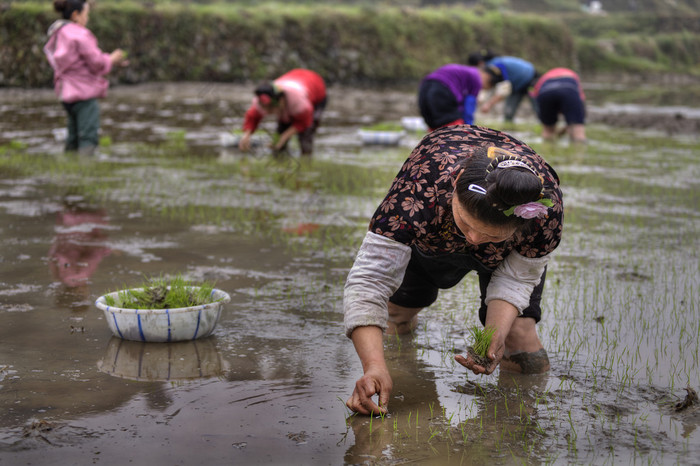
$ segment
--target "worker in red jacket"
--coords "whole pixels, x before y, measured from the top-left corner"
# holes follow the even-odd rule
[[[251,136],[257,128],[261,120],[268,114],[273,114],[277,117],[279,138],[274,144],[273,148],[276,152],[285,149],[288,142],[293,135],[298,135],[302,155],[311,156],[314,136],[327,102],[325,81],[316,73],[306,69],[293,69],[273,81],[260,84],[255,90],[255,96],[251,105],[246,112],[243,126],[244,134],[239,143],[239,148],[243,151],[249,150]]]

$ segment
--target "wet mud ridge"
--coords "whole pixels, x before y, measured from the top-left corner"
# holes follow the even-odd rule
[[[686,397],[681,401],[677,403],[674,407],[675,411],[679,412],[687,410],[689,408],[694,407],[696,410],[700,405],[700,401],[697,392],[689,386],[685,388],[687,393]]]
[[[590,109],[588,122],[592,123],[605,125],[618,128],[630,128],[640,130],[649,130],[658,132],[669,135],[695,135],[700,134],[700,116],[693,113],[688,113],[681,110],[669,113],[649,113],[642,111],[632,111],[628,112],[624,111],[599,109]]]

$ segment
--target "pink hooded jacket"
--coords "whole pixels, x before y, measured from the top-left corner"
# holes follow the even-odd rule
[[[110,72],[112,65],[110,54],[104,53],[99,49],[96,38],[89,29],[73,22],[64,20],[60,20],[53,23],[48,31],[49,38],[44,48],[44,52],[54,72],[54,80],[55,92],[61,101],[68,103],[95,98],[101,98],[106,96],[109,83],[103,76]]]

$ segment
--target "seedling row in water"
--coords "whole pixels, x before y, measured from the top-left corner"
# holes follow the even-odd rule
[[[458,432],[432,424],[420,431],[417,420],[425,421],[424,411],[391,411],[393,430],[415,444],[479,442],[522,459],[545,462],[564,455],[573,463],[630,456],[679,462],[688,459],[688,441],[698,434],[683,435],[683,423],[673,411],[675,390],[697,385],[700,328],[698,324],[697,263],[685,245],[693,244],[698,193],[680,182],[697,171],[692,148],[667,152],[673,142],[665,138],[655,157],[638,139],[622,140],[618,131],[614,137],[617,144],[628,143],[632,156],[622,153],[619,146],[607,152],[591,144],[585,157],[559,153],[547,158],[561,174],[567,202],[567,234],[549,269],[543,302],[543,320],[537,327],[553,362],[549,385],[533,396],[501,389],[494,382],[498,376],[480,377],[470,393],[454,388],[476,379],[454,362],[454,351],[475,319],[479,290],[474,284],[467,294],[457,296],[464,288],[444,294],[421,321],[442,324],[443,340],[431,345],[427,340],[439,332],[422,328],[414,337],[423,350],[407,356],[420,358],[437,350],[441,364],[429,363],[437,378],[459,380],[449,385],[463,398],[462,408],[442,415]],[[277,162],[261,159],[242,159],[226,165],[192,157],[166,158],[162,152],[153,151],[143,160],[135,158],[127,163],[88,163],[89,168],[50,159],[32,166],[33,173],[48,172],[58,185],[76,183],[106,202],[125,202],[129,207],[190,223],[198,222],[230,225],[232,229],[298,245],[301,255],[311,248],[280,233],[280,220],[289,219],[289,211],[308,191],[319,198],[318,209],[337,214],[340,221],[313,234],[325,247],[343,247],[343,257],[353,255],[367,224],[355,206],[363,202],[376,205],[388,187],[393,174],[376,173],[376,166],[340,165],[317,160],[307,167],[292,160]],[[285,309],[302,307],[328,295],[304,283],[297,289],[263,289],[261,295],[279,293]],[[644,166],[651,164],[663,168],[664,176],[649,176]],[[24,162],[20,153],[15,163],[0,162],[11,169]],[[373,428],[379,434],[381,422],[375,418]],[[328,326],[338,319],[329,312]],[[142,174],[148,174],[149,183],[141,183]],[[463,312],[465,303],[472,303],[471,311]],[[605,137],[591,132],[593,140]],[[182,181],[179,186],[172,183],[174,177]],[[249,193],[246,186],[259,188]],[[335,299],[327,306],[334,310]],[[445,322],[453,312],[453,322]],[[404,428],[399,421],[409,420]]]

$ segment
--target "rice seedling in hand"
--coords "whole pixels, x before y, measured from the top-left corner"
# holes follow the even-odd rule
[[[488,327],[482,328],[478,325],[474,325],[469,329],[472,339],[472,345],[467,347],[467,351],[470,357],[479,365],[483,367],[487,367],[491,361],[488,357],[487,352],[491,344],[492,339],[496,329],[493,327]]]

